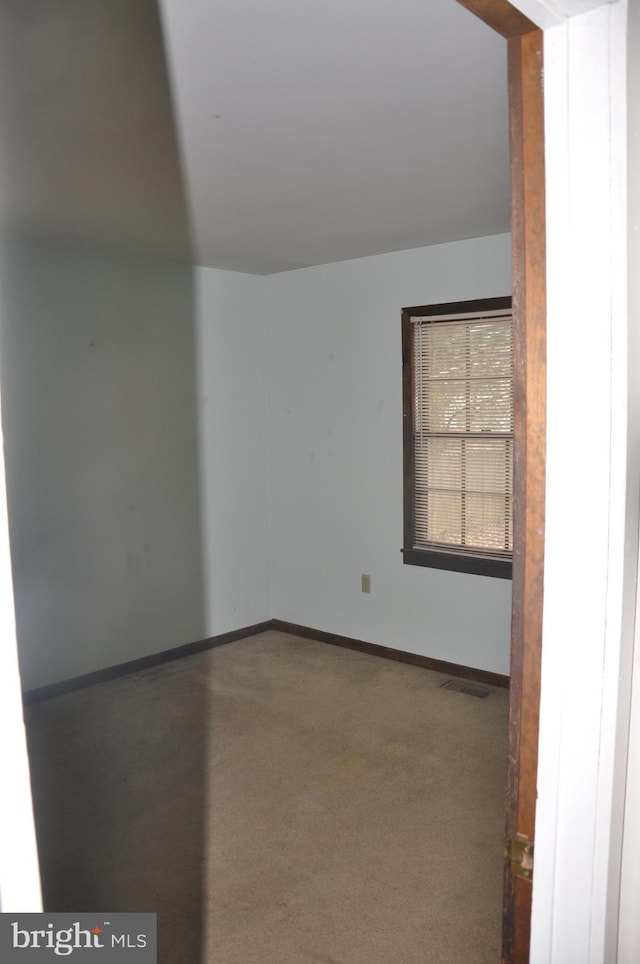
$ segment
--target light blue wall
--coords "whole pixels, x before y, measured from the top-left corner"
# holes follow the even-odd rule
[[[272,607],[274,617],[416,653],[506,674],[509,670],[511,581],[402,565],[403,520],[402,385],[400,309],[407,306],[510,294],[510,236],[503,235],[389,254],[283,273],[265,278],[266,303]],[[372,594],[361,594],[360,573],[371,574]]]
[[[72,246],[23,244],[4,248],[0,276],[0,336],[3,415],[17,626],[23,686],[29,688],[64,679],[202,638],[204,634],[200,510],[195,406],[194,307],[192,271],[189,266]]]

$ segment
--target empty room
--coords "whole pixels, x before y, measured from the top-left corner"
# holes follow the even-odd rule
[[[507,40],[453,0],[300,3],[185,0],[30,0],[2,8],[0,75],[0,343],[7,492],[17,635],[44,906],[51,913],[157,913],[159,961],[225,964],[343,964],[496,962],[501,954],[512,602],[514,415]]]

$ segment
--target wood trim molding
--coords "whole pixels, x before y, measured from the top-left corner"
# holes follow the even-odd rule
[[[403,548],[403,564],[440,569],[449,571],[476,574],[494,578],[512,579],[512,559],[496,559],[480,556],[465,555],[462,553],[444,552],[422,549]]]
[[[544,33],[506,0],[456,0],[508,40],[511,167],[512,256],[515,382],[515,488],[519,495],[514,512],[514,538],[511,649],[511,676],[503,910],[502,964],[527,964],[530,955],[532,882],[512,875],[509,857],[509,841],[518,833],[534,840],[537,785],[544,565],[546,435],[546,251],[543,59]]]
[[[23,693],[23,703],[28,704],[65,694],[76,690],[164,664],[171,661],[202,652],[266,631],[272,627],[271,620],[263,622],[156,653],[69,679],[28,690]]]
[[[509,677],[504,675],[445,661],[359,640],[352,638],[273,618],[272,623],[274,629],[287,633],[372,655],[412,665],[451,676],[461,677],[472,681],[505,688],[509,686]]]
[[[506,0],[456,0],[460,4],[493,29],[507,39],[518,37],[538,29],[536,25]]]
[[[512,244],[514,323],[515,490],[519,493],[514,518],[514,535],[509,742],[506,829],[507,841],[519,833],[534,840],[537,784],[544,561],[546,434],[546,255],[543,68],[543,32],[537,30],[509,40],[509,85],[511,142]],[[509,860],[506,854],[503,926],[503,961],[507,964],[526,964],[529,960],[532,894],[532,882],[512,875]]]
[[[22,700],[25,705],[62,695],[90,686],[151,668],[256,635],[272,629],[373,655],[406,663],[445,674],[500,687],[509,687],[509,676],[422,656],[276,619],[263,622],[211,637],[69,679],[24,691]]]

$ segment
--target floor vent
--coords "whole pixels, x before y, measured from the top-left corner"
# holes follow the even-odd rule
[[[489,694],[490,691],[480,686],[459,680],[450,679],[441,684],[441,688],[462,693],[479,698],[486,698]]]

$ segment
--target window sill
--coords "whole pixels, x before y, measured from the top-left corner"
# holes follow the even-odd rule
[[[497,578],[512,579],[512,561],[508,559],[467,555],[463,553],[409,548],[403,548],[403,564],[476,574]]]

